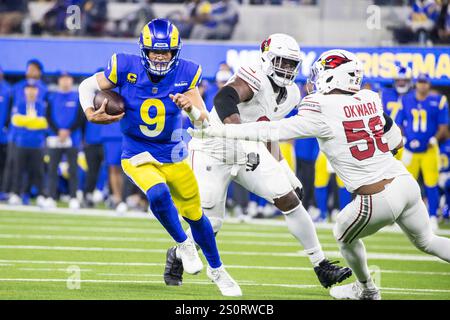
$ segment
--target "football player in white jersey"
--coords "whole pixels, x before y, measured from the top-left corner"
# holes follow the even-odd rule
[[[450,239],[437,236],[432,232],[426,208],[421,198],[419,186],[403,165],[391,155],[403,146],[401,131],[390,117],[385,114],[378,94],[370,90],[359,90],[363,74],[363,65],[354,54],[344,50],[331,50],[322,54],[312,67],[311,80],[317,92],[302,99],[297,116],[273,122],[244,124],[240,125],[211,126],[203,130],[191,131],[192,135],[199,137],[226,137],[230,139],[247,139],[255,141],[275,141],[309,137],[318,137],[320,147],[347,188],[356,197],[338,215],[334,233],[342,254],[355,274],[358,281],[351,284],[335,287],[330,290],[330,294],[336,299],[381,299],[380,291],[371,280],[367,264],[365,248],[361,238],[371,235],[386,225],[396,222],[418,249],[450,263]]]
[[[320,244],[311,218],[301,203],[302,185],[286,161],[282,159],[278,144],[268,147],[275,151],[273,156],[264,143],[249,141],[232,141],[222,138],[199,139],[193,138],[189,146],[191,164],[199,185],[202,207],[211,222],[215,233],[221,229],[225,213],[226,194],[229,183],[234,180],[245,188],[272,203],[284,213],[289,231],[296,237],[303,247],[313,266],[320,283],[325,287],[329,287],[351,276],[351,270],[347,267],[341,267],[326,259]],[[299,88],[294,82],[301,65],[301,58],[299,46],[293,38],[284,34],[273,34],[261,44],[261,60],[251,65],[242,66],[238,71],[216,95],[209,119],[211,124],[219,126],[229,123],[245,123],[261,121],[265,122],[282,119],[298,105],[301,99]],[[174,247],[168,250],[164,278],[167,285],[181,285],[183,269]]]

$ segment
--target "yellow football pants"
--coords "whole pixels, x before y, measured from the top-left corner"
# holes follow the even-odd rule
[[[402,161],[405,165],[407,169],[413,176],[417,180],[421,171],[423,178],[425,186],[429,187],[433,187],[438,184],[439,176],[439,147],[436,145],[432,145],[434,146],[429,147],[426,152],[420,153],[413,153],[405,149],[402,156]]]
[[[156,165],[148,163],[143,165],[137,166],[131,165],[128,159],[122,159],[121,164],[124,171],[127,176],[145,193],[152,187],[160,183],[164,183],[168,186],[175,205],[178,210],[179,214],[191,220],[198,221],[202,216],[202,211],[198,186],[194,173],[186,160],[181,162]]]

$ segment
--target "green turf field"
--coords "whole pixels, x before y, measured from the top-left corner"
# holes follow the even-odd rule
[[[183,287],[166,287],[162,279],[166,250],[173,243],[158,222],[150,219],[9,211],[0,211],[0,299],[223,299],[218,290],[207,278],[205,270],[197,276],[185,275]],[[222,258],[230,273],[240,284],[244,294],[243,299],[330,299],[328,291],[320,286],[307,258],[298,254],[300,248],[284,226],[226,223],[218,237],[218,243]],[[417,251],[402,233],[383,232],[364,240],[369,254],[369,264],[375,271],[374,278],[382,285],[382,299],[450,299],[450,265]],[[320,229],[317,233],[329,258],[343,260],[339,255],[337,246],[329,229]]]

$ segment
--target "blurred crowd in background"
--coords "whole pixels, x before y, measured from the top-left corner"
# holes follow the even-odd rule
[[[52,208],[59,206],[67,206],[72,209],[97,207],[114,209],[121,213],[131,210],[147,211],[146,197],[129,180],[123,173],[120,164],[122,138],[119,123],[107,125],[97,125],[86,121],[78,100],[77,84],[80,80],[63,71],[56,76],[43,80],[44,66],[35,58],[26,64],[26,74],[13,84],[6,81],[0,68],[0,192],[0,200],[13,205],[36,203],[39,207]],[[281,152],[304,185],[305,197],[302,201],[317,223],[332,221],[341,208],[351,201],[351,194],[347,192],[319,149],[317,139],[301,139],[281,144]],[[380,92],[384,107],[399,124],[399,101],[404,97],[416,97],[419,93],[422,100],[439,103],[439,123],[425,123],[426,128],[448,127],[448,105],[446,97],[431,87],[430,79],[423,75],[413,82],[410,72],[402,70],[389,86],[366,82],[363,87]],[[432,141],[427,135],[425,145],[429,145],[431,161],[440,154],[440,166],[419,166],[417,177],[420,181],[432,215],[448,219],[448,202],[450,198],[450,141],[443,137],[441,141]],[[230,213],[240,219],[273,217],[280,214],[272,204],[250,193],[236,184],[232,184],[228,193],[227,207]],[[214,96],[233,74],[232,68],[224,62],[218,66],[214,81],[203,80],[199,88],[208,110],[212,109]],[[298,82],[303,96],[307,94],[305,84]],[[183,127],[187,128],[191,122],[185,117]],[[423,118],[418,129],[422,135]],[[297,114],[295,109],[288,117]]]
[[[35,1],[23,0],[0,0],[0,34],[21,33],[35,35],[62,35],[85,36],[136,37],[139,33],[141,25],[157,16],[161,18],[161,13],[154,9],[154,3],[172,3],[183,4],[181,8],[165,13],[166,17],[175,23],[179,27],[182,39],[223,40],[232,39],[235,28],[244,17],[240,17],[240,5],[316,6],[320,5],[320,0],[189,0],[185,1],[167,0],[130,0],[126,1],[82,0]],[[450,12],[448,0],[373,0],[374,4],[382,6],[400,6],[405,8],[408,12],[406,19],[395,24],[386,26],[392,33],[393,40],[399,43],[416,43],[426,46],[450,43]],[[81,9],[82,18],[80,29],[69,30],[66,26],[67,8],[72,5],[78,5]],[[31,2],[43,2],[52,4],[39,21],[33,21],[29,18],[30,14],[30,6]],[[133,3],[137,6],[129,13],[109,12],[109,10],[121,10],[120,8],[110,9],[110,3]]]

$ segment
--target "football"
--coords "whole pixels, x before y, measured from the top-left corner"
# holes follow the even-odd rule
[[[103,90],[97,92],[94,98],[94,107],[97,111],[101,106],[105,98],[109,101],[106,106],[106,113],[110,115],[117,115],[123,113],[125,110],[125,103],[123,97],[119,94],[114,91],[108,90]]]

